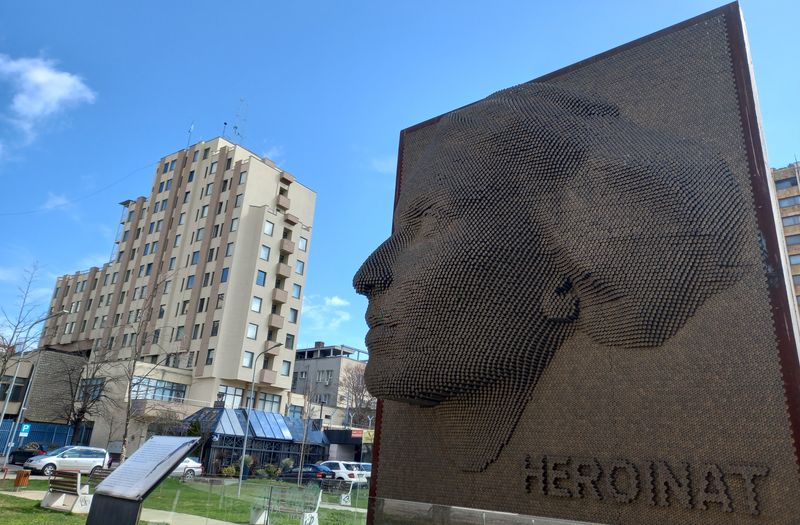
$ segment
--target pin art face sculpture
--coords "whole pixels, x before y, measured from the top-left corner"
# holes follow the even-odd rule
[[[676,333],[708,298],[735,283],[742,270],[740,242],[746,219],[744,198],[724,161],[705,145],[644,128],[626,119],[612,103],[542,83],[531,83],[500,92],[438,120],[432,138],[403,167],[394,219],[394,233],[366,260],[353,279],[356,290],[369,298],[367,343],[371,357],[365,376],[371,393],[381,398],[432,407],[450,421],[465,413],[499,429],[494,443],[459,443],[458,432],[452,432],[456,451],[478,456],[462,466],[466,470],[483,470],[495,459],[510,436],[541,375],[566,339],[578,329],[605,346],[634,350],[658,347]]]

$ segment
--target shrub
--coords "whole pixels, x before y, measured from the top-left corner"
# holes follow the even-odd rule
[[[281,461],[280,466],[281,464],[281,469],[284,473],[292,469],[294,465],[294,460],[291,458],[286,458]]]
[[[234,465],[230,465],[225,467],[222,469],[222,475],[226,477],[232,477],[236,476],[237,472],[237,470],[235,466]]]
[[[261,470],[268,478],[273,479],[277,477],[279,473],[279,469],[276,465],[268,464]]]

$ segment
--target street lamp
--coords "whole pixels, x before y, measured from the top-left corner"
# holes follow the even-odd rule
[[[274,345],[267,348],[254,357],[252,364],[253,371],[250,391],[250,395],[248,399],[246,411],[246,421],[244,438],[241,458],[240,463],[239,476],[237,494],[237,498],[239,498],[241,493],[241,487],[243,476],[244,459],[246,454],[247,442],[249,433],[250,419],[250,411],[254,403],[254,392],[256,369],[256,365],[258,358],[266,354],[272,350],[281,346],[282,346],[282,343],[277,343]]]
[[[33,385],[41,354],[39,353],[28,384],[22,405],[17,418],[17,422],[13,425],[4,445],[3,450],[4,461],[3,462],[3,468],[7,467],[8,447],[11,439],[16,431],[16,428],[25,409],[28,395]],[[20,356],[17,362],[14,375],[7,393],[2,412],[0,416],[0,423],[4,420],[10,400],[18,375],[22,360]],[[51,318],[70,313],[66,310],[61,310],[37,320],[28,327],[25,334],[23,346],[21,354],[25,352],[24,344],[27,345],[30,333],[34,326],[46,321]]]

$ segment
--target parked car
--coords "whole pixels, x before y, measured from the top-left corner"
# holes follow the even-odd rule
[[[30,458],[35,456],[42,455],[46,454],[46,451],[41,449],[35,449],[17,448],[9,454],[9,463],[17,465],[22,465]]]
[[[307,464],[303,466],[302,481],[303,484],[314,483],[319,483],[324,479],[334,479],[334,473],[327,467],[317,464]],[[287,472],[283,472],[278,478],[279,480],[289,482],[296,482],[298,478],[299,467],[294,467]]]
[[[107,466],[109,457],[107,451],[100,448],[76,446],[67,446],[58,448],[45,454],[32,457],[24,463],[23,468],[42,473],[43,475],[50,476],[57,470],[91,472]]]
[[[371,477],[371,463],[358,463],[359,466],[361,470],[365,472],[365,474],[367,481],[370,481]]]
[[[357,463],[353,462],[339,461],[326,461],[319,464],[327,467],[333,471],[336,479],[354,482],[355,483],[366,483],[367,481],[365,471],[361,470]]]
[[[180,477],[186,480],[190,480],[197,476],[202,476],[203,472],[203,468],[198,457],[187,457],[171,472],[170,476],[175,476]]]

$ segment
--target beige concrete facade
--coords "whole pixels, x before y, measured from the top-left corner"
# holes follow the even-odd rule
[[[800,163],[793,163],[786,167],[778,169],[772,169],[772,177],[775,185],[781,217],[786,251],[789,261],[792,277],[794,294],[796,302],[800,305]]]
[[[93,359],[125,362],[132,354],[140,357],[135,374],[148,384],[137,403],[165,400],[181,415],[190,407],[212,406],[221,391],[227,407],[244,406],[255,365],[256,369],[256,408],[286,412],[294,362],[294,344],[300,331],[300,316],[315,207],[316,194],[272,162],[222,138],[214,138],[161,158],[149,196],[124,201],[115,256],[108,264],[58,278],[50,306],[53,312],[63,308],[71,313],[48,321],[41,344],[64,350],[92,350]],[[118,439],[112,426],[110,433],[98,428],[106,423],[97,421],[92,440],[99,446]],[[273,348],[257,359],[260,352]]]
[[[292,392],[296,395],[303,396],[303,402],[308,403],[309,417],[318,418],[322,413],[325,426],[336,427],[352,426],[350,416],[354,411],[351,396],[345,383],[342,379],[349,369],[357,369],[362,375],[366,364],[366,352],[343,345],[326,345],[322,342],[317,342],[314,347],[297,349],[295,370],[292,379]]]

